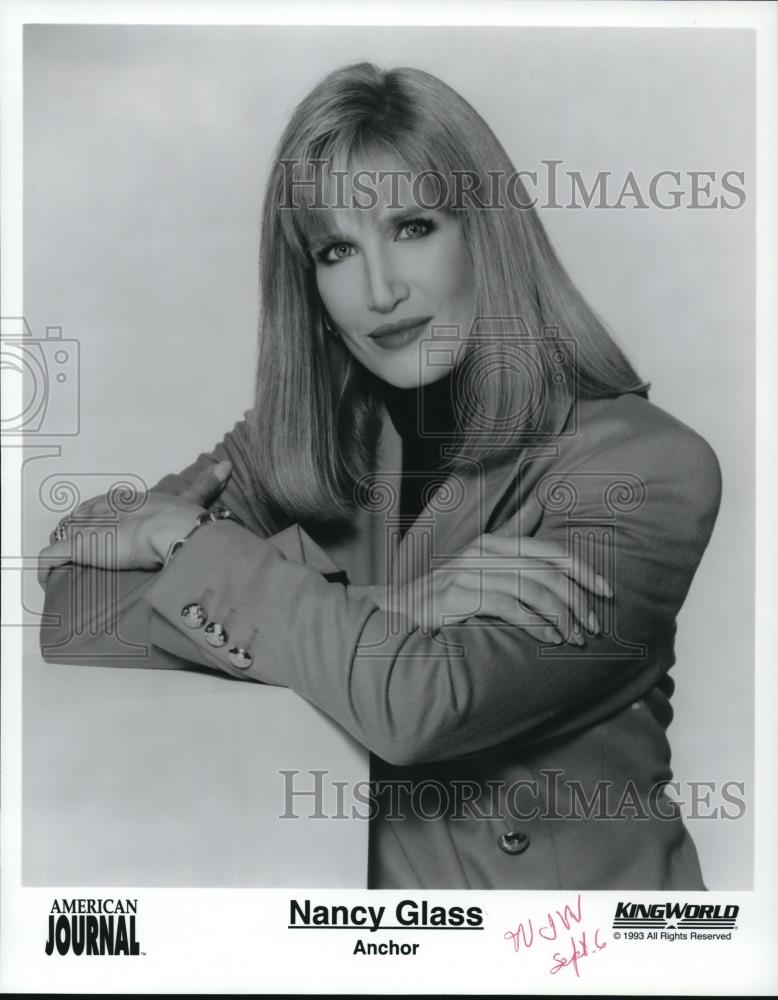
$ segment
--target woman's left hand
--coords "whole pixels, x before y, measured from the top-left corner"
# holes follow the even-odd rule
[[[202,471],[182,494],[175,496],[152,492],[144,494],[130,511],[117,511],[117,505],[110,502],[107,496],[101,496],[85,501],[64,520],[76,523],[78,528],[62,541],[54,541],[39,554],[39,578],[42,584],[51,567],[66,562],[114,570],[157,570],[163,565],[171,544],[188,533],[194,525],[197,517],[222,493],[232,471],[231,464],[225,461],[217,463]]]

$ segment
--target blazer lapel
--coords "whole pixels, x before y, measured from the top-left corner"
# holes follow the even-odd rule
[[[317,524],[306,526],[314,540],[354,584],[401,584],[427,571],[433,565],[451,558],[488,529],[496,509],[520,507],[524,497],[523,483],[531,484],[535,479],[525,474],[537,456],[556,452],[557,445],[547,444],[518,449],[515,455],[484,467],[474,462],[470,468],[450,474],[435,491],[407,531],[400,517],[400,501],[403,461],[402,439],[396,430],[386,409],[382,407],[382,424],[374,471],[361,490],[358,510],[349,523],[333,527]],[[571,411],[567,408],[546,440],[552,442],[567,422]]]
[[[557,450],[557,446],[552,443],[568,422],[572,407],[572,402],[559,416],[550,434],[536,445],[516,449],[516,454],[485,466],[474,461],[470,467],[450,474],[434,493],[407,532],[401,538],[399,525],[391,534],[392,541],[388,550],[388,567],[395,583],[402,583],[428,570],[432,561],[451,559],[486,530],[496,509],[500,506],[509,492],[515,496],[517,507],[521,504],[523,494],[522,485],[528,462]],[[382,437],[387,439],[386,455],[394,457],[399,451],[399,461],[393,468],[402,470],[402,442],[385,411]],[[397,473],[395,509],[399,512],[400,477]]]

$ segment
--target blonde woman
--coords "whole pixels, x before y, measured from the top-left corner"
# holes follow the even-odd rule
[[[41,631],[47,660],[101,659],[101,633],[115,620],[123,638],[149,646],[148,667],[203,665],[246,680],[287,686],[328,714],[370,751],[374,787],[406,791],[405,805],[378,797],[371,825],[369,886],[377,888],[537,888],[704,889],[695,848],[663,786],[671,777],[668,740],[675,622],[716,520],[720,494],[719,462],[702,437],[648,401],[648,389],[564,272],[507,154],[476,110],[440,80],[415,69],[384,71],[365,63],[341,68],[322,81],[297,107],[279,143],[265,198],[260,259],[261,315],[255,406],[220,443],[179,474],[166,477],[113,528],[114,546],[79,545],[71,528],[105,512],[109,497],[89,501],[61,524],[40,562],[47,607],[63,624]],[[85,609],[72,596],[85,587],[113,596]]]

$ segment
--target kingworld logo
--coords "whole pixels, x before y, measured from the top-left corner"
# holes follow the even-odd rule
[[[613,929],[688,929],[726,930],[737,928],[735,923],[739,910],[739,905],[665,903],[653,904],[640,904],[628,902],[618,902],[613,923]]]

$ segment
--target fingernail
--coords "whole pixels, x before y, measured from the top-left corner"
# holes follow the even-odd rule
[[[589,631],[594,634],[600,634],[600,629],[598,620],[594,612],[590,612],[588,618],[588,623]]]
[[[605,596],[609,598],[613,596],[611,588],[602,576],[598,575],[597,578],[597,585],[600,592]]]
[[[232,469],[231,462],[225,460],[218,463],[214,466],[213,471],[214,474],[219,481],[223,483],[228,479]]]

